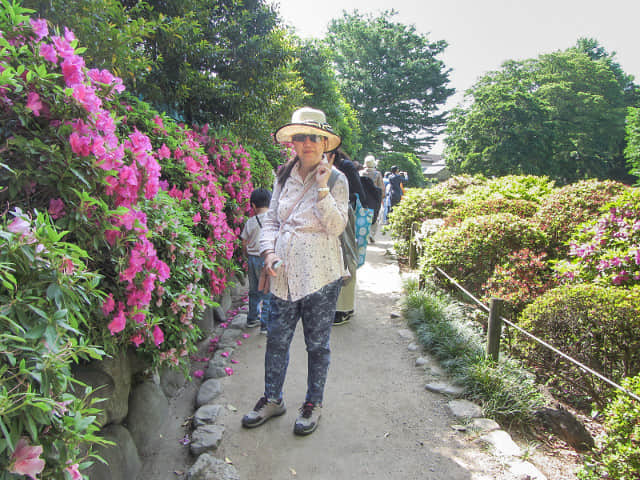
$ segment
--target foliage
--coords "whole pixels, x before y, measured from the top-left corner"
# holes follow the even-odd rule
[[[535,252],[543,251],[546,246],[546,238],[543,232],[529,222],[507,213],[467,218],[460,225],[442,229],[424,240],[422,247],[421,267],[423,276],[430,276],[437,266],[473,292],[479,292],[481,286],[488,280],[496,265],[500,264],[510,253],[528,248]]]
[[[600,217],[583,225],[570,241],[570,260],[560,261],[555,267],[567,282],[593,282],[605,285],[630,286],[640,283],[640,191],[630,188],[602,207]]]
[[[584,180],[560,188],[541,198],[540,205],[536,214],[533,219],[547,235],[549,240],[549,253],[552,258],[562,258],[569,252],[568,242],[576,227],[581,224],[593,218],[598,212],[601,206],[611,200],[625,189],[624,184],[612,181]]]
[[[129,90],[175,118],[193,124],[210,122],[233,131],[241,140],[262,150],[275,166],[278,152],[273,147],[271,133],[290,118],[291,111],[302,103],[303,91],[301,80],[293,68],[295,49],[289,34],[282,27],[274,7],[263,0],[240,1],[232,0],[213,2],[206,0],[149,0],[145,2],[136,0],[101,0],[94,6],[90,0],[80,2],[90,16],[83,17],[68,13],[76,8],[77,0],[55,0],[54,12],[49,1],[34,1],[42,17],[55,12],[55,21],[78,31],[79,38],[88,49],[89,59],[104,60],[104,68],[109,68],[111,61],[123,77]],[[115,31],[122,28],[113,47],[107,39],[112,32],[105,25],[93,30],[96,18],[111,22]],[[104,1],[105,12],[96,12]],[[135,52],[133,59],[127,51]],[[114,53],[123,53],[117,59]]]
[[[351,13],[344,12],[342,17],[331,21],[326,39],[332,53],[341,90],[348,103],[357,111],[362,133],[362,153],[389,151],[404,152],[423,151],[435,143],[435,138],[444,122],[444,114],[439,111],[454,89],[447,88],[449,71],[438,57],[448,45],[442,40],[430,42],[426,36],[418,33],[414,27],[393,22],[394,11],[382,12],[378,17],[361,15],[357,10]]]
[[[634,287],[630,289],[589,284],[559,286],[547,292],[527,307],[523,312],[519,322],[521,327],[608,378],[618,383],[625,377],[640,373],[640,287]],[[611,387],[591,374],[585,374],[581,369],[545,347],[524,337],[520,337],[519,346],[527,362],[535,368],[538,378],[548,381],[555,395],[578,407],[587,408],[589,398],[603,408],[612,397]]]
[[[249,160],[251,176],[251,181],[254,188],[265,188],[269,190],[273,188],[275,177],[273,166],[269,162],[264,154],[260,151],[250,146],[244,146],[249,156]]]
[[[40,213],[32,219],[15,209],[10,218],[4,217],[0,228],[0,478],[7,478],[5,471],[16,472],[20,442],[36,445],[38,461],[35,466],[42,472],[43,478],[64,479],[71,466],[87,465],[90,456],[86,449],[91,443],[100,442],[95,433],[98,428],[94,423],[97,411],[86,398],[92,391],[72,379],[71,365],[83,359],[100,359],[104,352],[90,345],[82,331],[87,329],[94,308],[101,303],[102,292],[98,290],[99,276],[85,267],[87,253],[75,244],[64,242],[65,232],[59,233],[47,215]]]
[[[604,411],[604,425],[606,433],[599,450],[596,455],[586,459],[586,465],[577,475],[582,480],[597,480],[603,478],[614,480],[622,480],[634,478],[640,470],[640,403],[622,392],[617,392],[616,396]],[[640,397],[640,374],[634,377],[627,378],[622,381],[622,387]]]
[[[626,138],[627,144],[624,152],[627,164],[630,168],[630,174],[640,178],[640,108],[629,108],[626,123]]]
[[[507,176],[491,178],[480,185],[470,185],[464,191],[464,198],[474,201],[479,199],[498,198],[517,200],[524,200],[538,203],[554,189],[554,182],[545,176],[519,175],[505,175]]]
[[[209,135],[206,126],[196,131],[181,127],[150,109],[146,103],[122,96],[122,82],[105,70],[86,69],[73,33],[66,31],[65,36],[50,35],[45,21],[32,21],[33,27],[14,27],[7,15],[4,19],[3,67],[2,120],[4,127],[0,132],[5,147],[2,156],[1,184],[9,186],[0,195],[5,204],[28,211],[49,211],[57,228],[68,231],[68,241],[83,246],[89,254],[86,266],[101,274],[100,288],[109,293],[101,309],[96,311],[87,335],[111,352],[131,343],[151,356],[153,363],[185,363],[186,353],[194,349],[197,332],[192,322],[226,285],[228,275],[239,267],[233,253],[239,253],[239,230],[246,217],[251,189],[246,151],[229,140]],[[187,327],[189,334],[177,333]]]
[[[331,60],[331,55],[327,46],[319,41],[308,40],[301,42],[298,48],[298,59],[297,68],[303,81],[305,91],[310,95],[304,101],[307,105],[324,111],[330,124],[336,133],[342,138],[342,149],[350,155],[360,151],[362,147],[360,143],[360,127],[355,110],[348,103],[340,91],[335,72]]]
[[[624,137],[624,123],[628,98],[609,58],[594,58],[583,51],[573,48],[522,61],[509,61],[504,63],[501,70],[487,73],[466,93],[470,106],[456,108],[452,113],[447,128],[448,134],[445,156],[448,168],[454,173],[479,173],[498,176],[512,174],[547,175],[559,183],[564,184],[587,178],[608,178],[629,181],[621,154]]]
[[[411,188],[406,190],[401,202],[394,207],[393,211],[389,213],[387,229],[396,241],[396,251],[401,255],[406,255],[408,251],[412,228],[413,223],[421,223],[428,219],[432,219],[441,218],[446,215],[446,211],[454,205],[454,200],[440,190],[434,188],[428,189],[413,189]]]
[[[505,262],[496,266],[491,276],[482,287],[483,299],[486,305],[492,297],[501,299],[506,302],[507,312],[512,317],[521,312],[523,308],[556,284],[551,267],[546,260],[547,255],[543,252],[537,254],[528,249],[524,249],[509,254]]]
[[[397,166],[399,171],[407,172],[408,180],[407,187],[419,188],[424,186],[425,182],[420,161],[416,155],[412,153],[388,152],[379,155],[377,169],[382,172],[390,171],[392,166]]]
[[[537,204],[529,200],[499,198],[493,198],[472,200],[464,202],[447,212],[446,223],[447,226],[458,224],[467,218],[498,213],[509,213],[521,218],[529,218],[533,216],[538,208]]]
[[[127,8],[120,0],[22,0],[23,7],[37,11],[39,16],[60,27],[66,26],[75,33],[87,50],[84,54],[85,61],[96,68],[109,70],[120,77],[129,88],[135,90],[138,82],[147,76],[153,66],[153,62],[143,45],[159,25],[155,22],[144,17],[151,10],[146,2],[139,2]]]
[[[466,319],[458,305],[451,298],[431,286],[421,290],[411,285],[407,293],[406,314],[411,327],[415,329],[419,340],[426,349],[437,358],[440,362],[459,383],[465,387],[465,397],[480,403],[486,416],[511,423],[527,424],[534,420],[533,413],[545,403],[535,384],[531,375],[526,373],[515,361],[504,356],[497,364],[485,358],[482,333],[478,325]]]
[[[439,183],[434,187],[436,190],[445,192],[450,195],[461,195],[465,190],[471,186],[484,185],[488,180],[483,176],[479,174],[474,175],[462,174],[453,176],[444,181]]]

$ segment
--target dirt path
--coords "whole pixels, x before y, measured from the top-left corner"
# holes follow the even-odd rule
[[[326,387],[323,414],[318,430],[309,437],[296,437],[292,431],[298,408],[304,400],[306,381],[306,354],[300,326],[296,332],[284,391],[288,409],[284,416],[271,420],[259,428],[247,430],[239,426],[242,415],[251,409],[263,391],[263,362],[265,338],[255,334],[233,355],[237,361],[233,381],[226,383],[220,403],[232,406],[223,419],[226,434],[218,457],[231,459],[243,479],[326,479],[337,480],[357,478],[384,479],[467,479],[496,478],[486,467],[495,474],[497,466],[478,461],[479,450],[470,447],[450,426],[455,422],[448,412],[446,397],[426,391],[424,373],[414,366],[416,355],[407,349],[409,341],[397,332],[407,327],[401,318],[392,319],[391,314],[399,311],[398,302],[401,298],[401,281],[397,263],[385,253],[391,242],[383,237],[368,249],[367,263],[359,270],[356,315],[350,323],[333,329],[331,338],[332,358]]]
[[[356,315],[350,323],[333,328],[331,340],[332,356],[325,393],[323,415],[318,430],[308,437],[296,437],[292,431],[297,412],[304,399],[306,380],[306,354],[300,325],[292,345],[290,363],[284,390],[288,410],[285,415],[271,420],[260,427],[248,430],[241,427],[241,417],[251,409],[263,391],[263,363],[266,338],[253,329],[250,336],[234,352],[234,375],[222,380],[223,394],[214,402],[225,406],[224,413],[217,423],[225,427],[223,441],[214,455],[233,463],[242,480],[279,480],[288,479],[323,480],[378,479],[464,480],[515,479],[495,457],[479,444],[452,428],[456,421],[447,407],[448,397],[425,390],[424,386],[430,379],[424,370],[415,366],[415,359],[422,354],[406,348],[412,341],[399,333],[407,328],[404,319],[391,314],[400,312],[399,303],[402,297],[401,280],[397,262],[385,253],[392,246],[389,237],[380,236],[380,240],[368,248],[367,262],[358,272]],[[171,401],[171,424],[166,431],[167,445],[152,458],[146,459],[138,480],[180,480],[195,460],[178,441],[189,430],[187,418],[194,413],[195,384],[186,388],[180,397]]]

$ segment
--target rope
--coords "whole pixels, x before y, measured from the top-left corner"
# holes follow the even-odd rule
[[[610,385],[623,392],[634,399],[640,402],[640,396],[633,393],[580,362],[574,359],[541,339],[540,339],[501,316],[500,319],[508,325],[559,355],[577,366],[583,370],[597,377]],[[490,309],[441,269],[435,266],[436,271],[444,276],[464,293],[471,298],[474,302],[488,313]]]

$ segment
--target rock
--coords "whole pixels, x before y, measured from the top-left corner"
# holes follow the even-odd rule
[[[95,480],[126,480],[135,479],[140,471],[142,464],[138,454],[137,448],[129,431],[121,425],[109,425],[100,432],[102,437],[115,443],[115,445],[98,446],[94,446],[95,452],[105,460],[109,465],[106,465],[99,461],[95,461],[90,467],[82,472],[88,478]]]
[[[418,357],[415,362],[415,366],[423,366],[427,365],[429,361],[423,357]]]
[[[503,430],[497,430],[488,433],[480,437],[479,440],[492,446],[496,455],[508,457],[518,457],[522,456],[522,451],[518,445],[514,442],[509,434]]]
[[[229,464],[206,453],[202,453],[187,474],[187,480],[240,480],[240,476],[234,466]]]
[[[89,386],[93,389],[93,393],[88,397],[89,399],[100,398],[105,400],[94,403],[95,407],[101,409],[96,418],[96,425],[102,427],[110,423],[119,423],[127,416],[127,404],[121,405],[123,412],[121,410],[112,419],[109,413],[110,410],[114,410],[114,406],[120,405],[115,393],[116,390],[113,378],[105,372],[100,370],[81,366],[75,366],[72,371],[73,377],[83,383]],[[84,390],[84,388],[76,385],[74,388]]]
[[[214,319],[216,323],[222,323],[226,321],[226,313],[221,306],[217,305],[219,306],[213,308]]]
[[[414,335],[412,331],[408,329],[400,329],[399,331],[398,329],[398,334],[401,338],[409,340],[412,340],[414,337]]]
[[[206,370],[205,369],[204,378],[205,380],[212,379],[219,379],[228,376],[225,370],[225,367],[213,364],[210,363]]]
[[[547,480],[547,477],[541,472],[533,465],[531,463],[518,460],[507,462],[509,467],[509,471],[516,476],[518,480]]]
[[[566,410],[562,409],[543,408],[535,412],[542,421],[543,425],[561,438],[568,444],[578,451],[586,451],[594,448],[594,439],[586,429],[582,423]]]
[[[430,391],[435,393],[439,393],[455,397],[461,396],[465,391],[464,387],[454,385],[444,382],[437,382],[425,385],[425,388]]]
[[[191,435],[190,450],[193,455],[199,455],[208,451],[216,450],[220,444],[225,430],[224,427],[216,425],[204,425],[197,428]]]
[[[230,325],[229,326],[230,329],[243,330],[248,327],[247,326],[247,314],[245,313],[238,313],[232,320]]]
[[[470,425],[470,428],[482,432],[489,432],[500,429],[500,425],[492,419],[482,418],[474,418]]]
[[[175,396],[186,383],[186,378],[183,372],[173,369],[165,368],[160,374],[160,386],[167,398],[171,398]]]
[[[199,319],[195,321],[196,326],[198,326],[203,333],[204,336],[206,336],[213,332],[215,328],[215,317],[214,308],[210,307],[206,307],[202,315]]]
[[[227,346],[232,349],[237,346],[237,342],[241,337],[242,333],[242,329],[234,328],[233,325],[231,327],[226,329],[221,333],[220,338],[218,343],[218,347],[221,351],[222,349],[228,350]],[[246,326],[246,317],[245,315],[244,325]]]
[[[456,418],[460,418],[469,419],[482,417],[482,409],[477,405],[469,401],[465,400],[453,400],[448,403],[448,405],[452,413]]]
[[[215,424],[217,419],[221,412],[223,407],[220,405],[204,405],[196,411],[194,415],[193,422],[194,427],[199,427],[203,425],[210,425]]]
[[[219,380],[215,379],[209,379],[202,384],[198,392],[196,399],[196,405],[198,408],[204,405],[208,404],[217,398],[222,392],[222,386]]]
[[[401,315],[395,312],[391,312],[390,314],[390,318],[393,319],[401,318],[400,317]]]
[[[420,347],[416,344],[414,343],[412,343],[407,346],[408,350],[413,352],[418,351]]]
[[[139,385],[132,390],[131,397],[129,403],[129,414],[127,418],[127,424],[132,437],[138,449],[139,454],[143,456],[151,454],[155,451],[155,447],[163,440],[161,433],[168,419],[169,407],[167,399],[159,386],[152,382],[148,381]]]

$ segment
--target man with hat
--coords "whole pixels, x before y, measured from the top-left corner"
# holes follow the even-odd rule
[[[333,168],[325,153],[339,148],[341,141],[328,124],[322,111],[306,107],[294,112],[290,123],[277,130],[274,136],[278,142],[293,144],[296,156],[280,169],[273,190],[271,202],[263,224],[260,240],[260,252],[265,264],[260,287],[271,292],[271,321],[269,325],[265,355],[265,391],[251,412],[243,417],[242,425],[247,428],[257,427],[272,417],[283,415],[286,409],[283,397],[283,389],[289,357],[289,350],[298,319],[302,321],[308,357],[307,390],[305,400],[294,425],[294,434],[308,435],[316,429],[321,415],[323,395],[330,359],[329,340],[342,279],[350,275],[343,262],[339,236],[347,224],[349,190],[345,175]]]

